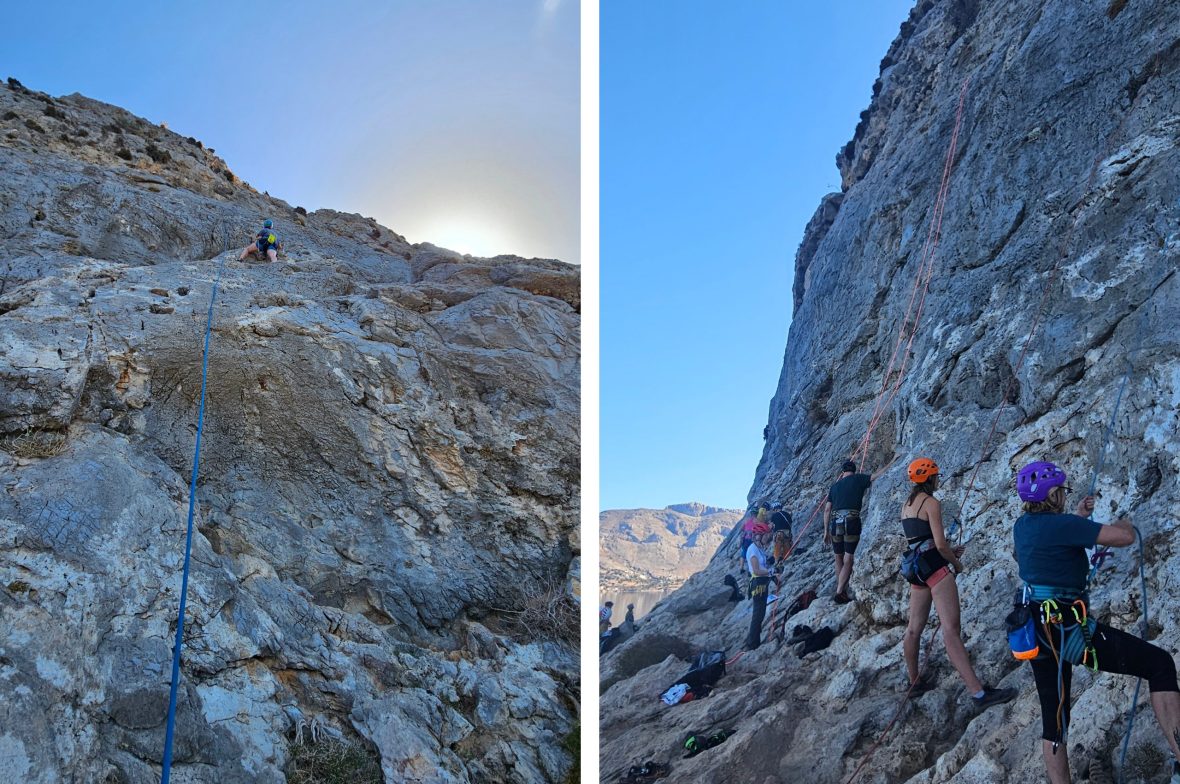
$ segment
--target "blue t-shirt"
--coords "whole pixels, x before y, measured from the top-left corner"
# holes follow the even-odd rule
[[[1019,518],[1014,527],[1014,540],[1020,577],[1031,584],[1066,588],[1085,591],[1090,564],[1085,549],[1095,547],[1102,524],[1074,514],[1026,514]]]

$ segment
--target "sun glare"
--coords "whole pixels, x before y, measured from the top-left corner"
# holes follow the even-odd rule
[[[465,216],[448,216],[430,221],[422,233],[423,239],[433,244],[465,254],[481,257],[489,257],[517,252],[516,243],[509,239],[504,231],[489,222]]]

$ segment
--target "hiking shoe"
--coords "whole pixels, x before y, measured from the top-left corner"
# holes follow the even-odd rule
[[[1010,701],[1018,695],[1018,691],[1014,688],[1008,688],[994,689],[984,686],[984,696],[978,698],[973,696],[971,699],[976,706],[981,709],[985,709],[993,705],[1002,704]]]
[[[848,603],[852,601],[851,597],[845,592],[839,592],[834,595],[834,601],[838,604],[844,604]]]

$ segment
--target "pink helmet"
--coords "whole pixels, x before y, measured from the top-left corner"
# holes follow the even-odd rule
[[[1067,477],[1064,471],[1051,462],[1037,461],[1024,466],[1018,473],[1016,483],[1018,494],[1023,501],[1030,502],[1037,502],[1044,501],[1048,496],[1052,488],[1065,485]]]
[[[756,522],[750,529],[755,536],[768,533],[771,531],[771,527],[767,524],[762,522]]]

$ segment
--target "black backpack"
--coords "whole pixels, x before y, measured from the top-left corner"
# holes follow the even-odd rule
[[[682,676],[677,682],[687,684],[692,691],[699,692],[705,687],[712,687],[725,673],[725,651],[712,651],[699,654],[693,662],[691,669]]]

